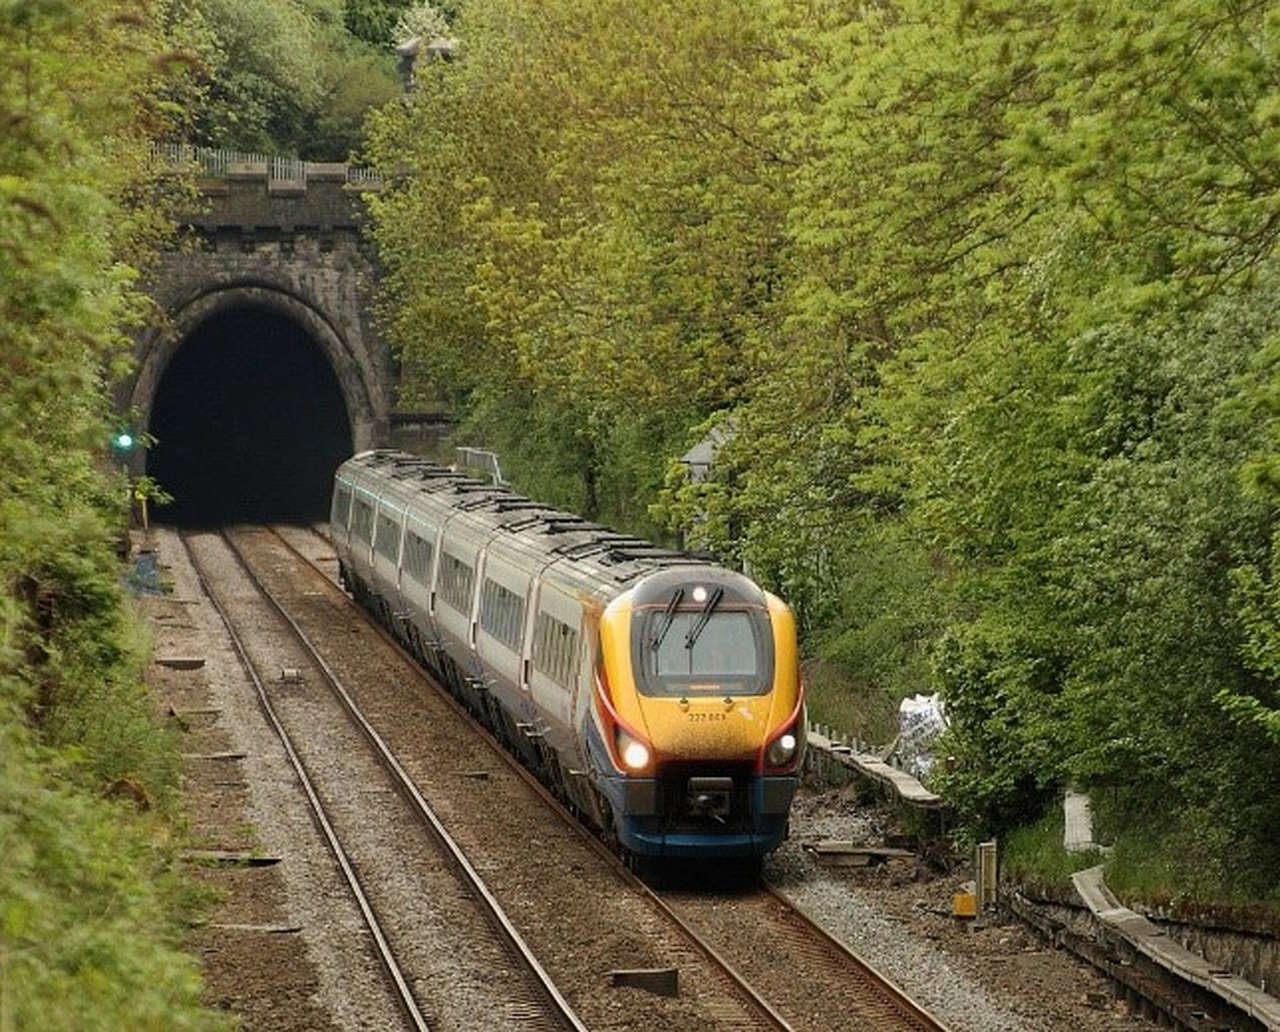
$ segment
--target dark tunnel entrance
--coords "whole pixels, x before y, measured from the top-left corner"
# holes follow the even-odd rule
[[[214,315],[199,326],[177,350],[160,380],[152,406],[149,431],[157,439],[147,455],[147,471],[175,500],[157,512],[158,519],[185,525],[220,525],[239,521],[313,521],[326,515],[333,471],[353,451],[351,425],[339,384],[321,348],[298,324],[269,308],[241,307]]]

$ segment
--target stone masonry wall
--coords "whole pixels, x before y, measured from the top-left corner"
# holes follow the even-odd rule
[[[145,286],[163,314],[163,322],[138,334],[135,373],[117,389],[117,402],[122,412],[136,408],[142,427],[148,423],[152,401],[165,368],[185,339],[206,319],[221,311],[250,304],[265,306],[291,318],[310,334],[329,359],[345,398],[357,451],[386,442],[392,394],[390,354],[377,333],[370,315],[375,269],[372,254],[360,231],[364,211],[357,192],[347,186],[345,165],[311,165],[305,182],[270,180],[266,165],[233,166],[226,178],[201,182],[206,208],[190,217],[179,247],[164,255]]]

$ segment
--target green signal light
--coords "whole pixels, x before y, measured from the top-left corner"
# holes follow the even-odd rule
[[[128,450],[132,448],[134,440],[131,434],[127,432],[122,432],[115,435],[113,442],[114,447],[120,450]]]

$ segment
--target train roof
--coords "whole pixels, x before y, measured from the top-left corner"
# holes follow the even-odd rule
[[[402,451],[385,449],[359,453],[343,465],[372,472],[393,482],[404,494],[426,496],[474,519],[497,532],[505,532],[543,554],[564,561],[563,568],[574,568],[587,579],[604,579],[620,585],[657,570],[680,566],[708,566],[708,560],[680,551],[663,548],[641,538],[624,534],[575,514],[539,503],[507,488],[478,481],[452,469]]]

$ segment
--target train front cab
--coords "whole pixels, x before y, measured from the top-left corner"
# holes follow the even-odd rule
[[[600,658],[596,666],[595,709],[585,735],[596,787],[607,801],[620,845],[636,855],[655,857],[760,857],[777,848],[786,837],[789,809],[798,783],[803,751],[803,694],[798,674],[794,620],[788,607],[736,573],[714,569],[656,574],[609,606],[601,622]]]

